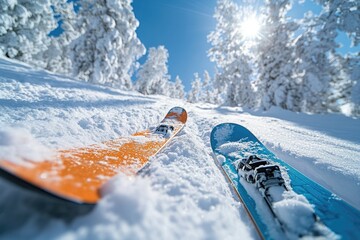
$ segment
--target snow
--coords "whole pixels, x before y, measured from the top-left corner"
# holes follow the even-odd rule
[[[30,159],[33,161],[42,161],[45,159],[51,159],[53,158],[51,150],[45,147],[35,139],[33,137],[28,130],[16,128],[12,129],[0,130],[0,146],[1,150],[0,155],[0,159],[6,159],[12,162],[20,164],[26,164],[26,160],[25,162],[24,159]]]
[[[0,58],[0,158],[7,158],[6,148],[25,145],[13,152],[24,158],[41,160],[35,153],[43,153],[46,157],[49,151],[84,146],[131,134],[157,125],[171,107],[180,106],[188,110],[188,121],[184,129],[157,156],[153,157],[141,176],[131,177],[120,174],[102,188],[103,199],[91,210],[75,209],[39,194],[19,188],[1,178],[0,185],[2,192],[0,202],[0,239],[190,239],[256,239],[257,235],[241,204],[234,199],[226,181],[211,156],[209,136],[213,126],[223,122],[238,123],[248,128],[279,157],[360,210],[360,153],[360,120],[338,115],[310,115],[293,113],[275,108],[268,112],[250,111],[241,108],[219,107],[208,104],[192,104],[162,96],[145,96],[135,92],[118,90],[108,87],[93,85],[30,67],[21,63]],[[292,202],[283,202],[284,207],[293,208]]]
[[[307,230],[311,228],[315,222],[313,209],[307,204],[303,202],[292,199],[287,199],[274,203],[274,210],[279,218],[282,222],[286,223],[286,227],[298,234],[303,234],[307,233]]]

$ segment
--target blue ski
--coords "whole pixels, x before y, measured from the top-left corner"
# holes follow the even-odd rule
[[[360,225],[360,212],[326,189],[308,178],[277,157],[269,150],[247,129],[240,125],[232,123],[225,123],[215,126],[211,133],[211,145],[216,162],[242,203],[261,238],[265,239],[315,237],[351,239],[358,238],[357,230]],[[308,212],[313,210],[314,221]],[[308,217],[302,219],[302,214]],[[308,225],[313,221],[313,226]]]

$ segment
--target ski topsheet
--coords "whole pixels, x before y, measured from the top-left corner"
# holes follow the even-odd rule
[[[20,184],[30,186],[36,189],[50,194],[62,199],[77,203],[94,204],[101,198],[100,187],[111,178],[120,172],[127,174],[135,174],[148,162],[150,157],[158,153],[184,126],[187,120],[187,113],[182,107],[173,107],[167,114],[160,124],[155,128],[136,133],[129,137],[123,137],[91,146],[58,151],[55,159],[37,162],[33,162],[29,160],[24,160],[24,164],[14,163],[5,159],[0,160],[0,175]]]
[[[247,129],[237,124],[231,123],[225,123],[217,126],[211,131],[211,145],[217,165],[218,165],[238,196],[261,238],[270,239],[313,237],[318,237],[326,239],[340,238],[347,239],[356,239],[358,234],[357,230],[360,225],[360,212],[324,188],[308,178],[278,158],[270,151]],[[255,181],[248,176],[240,174],[239,167],[239,161],[245,162],[249,156],[256,156],[271,163],[273,169],[280,169],[285,181],[273,187],[269,187],[266,191]],[[258,166],[257,172],[265,171]],[[313,215],[308,213],[312,211]]]

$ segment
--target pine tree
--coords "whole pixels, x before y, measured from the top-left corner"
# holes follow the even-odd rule
[[[360,4],[356,7],[354,1],[323,1],[319,1],[324,7],[322,13],[318,16],[308,16],[303,20],[304,32],[295,40],[296,50],[296,64],[294,69],[296,82],[300,84],[301,100],[301,107],[302,111],[319,113],[331,111],[336,112],[343,111],[344,107],[351,105],[350,101],[351,88],[354,84],[354,80],[351,80],[352,71],[350,65],[346,63],[348,57],[344,57],[337,52],[338,45],[336,39],[339,30],[346,30],[350,35],[352,30],[353,41],[356,42],[356,36],[360,31],[352,28],[354,25],[349,24],[349,17],[353,17],[359,8]],[[355,27],[359,23],[354,23]]]
[[[296,64],[294,69],[295,75],[295,82],[299,85],[298,98],[301,102],[297,104],[301,111],[306,112],[318,112],[318,113],[327,111],[326,100],[327,102],[327,93],[330,86],[330,72],[332,67],[327,56],[329,49],[324,41],[318,41],[315,30],[309,29],[296,40]]]
[[[45,63],[45,69],[55,72],[65,74],[72,75],[72,64],[69,50],[71,42],[81,35],[85,31],[80,27],[76,23],[78,16],[74,10],[74,6],[73,2],[69,2],[66,0],[59,0],[54,3],[53,8],[56,15],[58,21],[61,21],[61,27],[62,31],[59,36],[52,36],[50,46],[47,50],[43,52],[42,56]]]
[[[79,17],[78,25],[82,26],[86,31],[72,43],[70,51],[72,55],[73,73],[79,78],[89,82],[110,85],[124,89],[128,89],[132,88],[131,76],[138,58],[142,56],[145,52],[145,48],[137,37],[135,31],[139,24],[134,15],[131,5],[131,0],[115,0],[111,1],[101,0],[82,0],[80,4]]]
[[[175,98],[184,99],[185,97],[184,85],[183,85],[182,81],[179,76],[176,76],[175,81],[175,88],[174,92],[175,90],[174,96]]]
[[[323,5],[323,11],[320,17],[323,21],[328,22],[327,20],[331,20],[332,24],[339,30],[347,33],[351,40],[353,45],[356,46],[360,44],[360,1],[356,0],[339,1],[339,0],[334,1],[324,0],[317,0],[317,2]]]
[[[330,91],[328,93],[327,105],[329,110],[333,112],[342,112],[347,115],[351,115],[351,90],[353,82],[352,81],[346,70],[347,68],[346,64],[346,60],[342,57],[337,55],[331,57],[333,60],[332,65],[334,66],[331,70],[336,71],[331,73],[331,79],[329,83],[330,87]]]
[[[188,99],[187,100],[192,103],[195,103],[200,101],[200,95],[202,82],[201,84],[201,77],[200,79],[198,72],[194,73],[194,79],[191,84],[191,89],[188,95]]]
[[[36,66],[42,67],[46,64],[42,61],[41,53],[47,50],[50,44],[50,39],[47,34],[58,26],[51,8],[52,2],[51,0],[34,1],[22,0],[7,1],[1,1],[0,14],[0,56],[4,56],[10,58],[19,60]]]
[[[211,78],[208,72],[208,71],[205,70],[203,74],[203,79],[201,89],[200,98],[202,102],[212,103],[213,102],[212,97],[212,91]]]
[[[358,57],[352,57],[347,59],[346,64],[348,64],[350,71],[350,76],[352,80],[353,84],[351,91],[350,98],[353,105],[353,109],[352,109],[354,117],[355,116],[360,117],[360,53],[355,54]]]
[[[250,52],[246,50],[249,46],[248,43],[244,40],[239,27],[243,19],[247,17],[248,8],[241,8],[231,0],[218,0],[214,16],[217,22],[215,31],[211,32],[208,37],[208,41],[211,43],[212,47],[209,51],[210,60],[215,62],[217,66],[220,70],[216,77],[216,82],[214,85],[215,91],[220,93],[225,91],[225,102],[229,105],[233,105],[252,106],[253,89],[251,87],[251,79],[252,69],[250,66],[252,56],[249,56]]]
[[[150,48],[149,51],[146,62],[141,66],[137,74],[137,79],[135,87],[138,91],[146,95],[155,94],[167,95],[168,89],[169,84],[168,84],[170,77],[168,73],[167,63],[169,55],[167,50],[164,46],[160,46],[157,48]]]
[[[291,110],[299,110],[297,109],[293,109],[294,105],[292,102],[295,98],[290,94],[294,93],[290,90],[296,88],[296,83],[292,81],[292,71],[294,64],[293,53],[293,49],[291,45],[291,36],[297,28],[296,24],[287,20],[285,15],[291,6],[289,0],[267,0],[265,5],[266,25],[263,34],[265,36],[258,45],[257,61],[259,69],[259,75],[257,83],[258,92],[261,97],[261,105],[264,109],[268,109],[272,106],[277,106]]]
[[[213,81],[213,90],[212,88],[213,94],[213,103],[218,104],[224,104],[226,100],[225,101],[226,97],[225,94],[226,84],[224,79],[220,73],[217,67],[215,67]]]
[[[167,81],[164,88],[164,92],[163,95],[173,98],[177,98],[176,97],[175,83],[170,81]]]

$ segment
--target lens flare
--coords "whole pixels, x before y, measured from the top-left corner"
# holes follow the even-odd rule
[[[261,28],[261,24],[256,15],[252,15],[248,17],[241,23],[240,28],[240,32],[244,39],[253,39],[258,37],[260,33]]]

